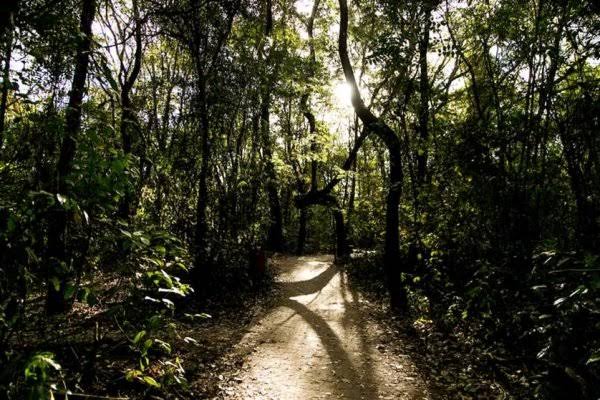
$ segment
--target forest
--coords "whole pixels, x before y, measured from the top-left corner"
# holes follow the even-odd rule
[[[595,400],[600,396],[600,5],[595,0],[4,0],[0,1],[0,399],[488,399]]]

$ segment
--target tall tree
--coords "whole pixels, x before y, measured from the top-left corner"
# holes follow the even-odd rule
[[[359,90],[348,54],[347,44],[348,32],[348,6],[346,0],[339,0],[340,12],[340,25],[338,43],[338,50],[343,71],[347,82],[351,88],[351,99],[353,107],[358,117],[363,123],[366,129],[376,134],[387,147],[389,156],[389,185],[386,203],[386,214],[384,260],[384,267],[387,277],[390,294],[391,307],[401,310],[406,309],[407,305],[406,293],[401,280],[401,271],[399,245],[399,203],[402,191],[403,179],[401,144],[397,135],[387,124],[376,117],[364,103]]]
[[[77,147],[77,138],[81,129],[82,106],[91,50],[92,36],[92,25],[96,10],[96,0],[83,0],[80,17],[80,34],[76,50],[74,73],[65,118],[64,135],[60,149],[56,172],[55,188],[59,206],[55,208],[49,219],[48,240],[48,252],[49,266],[47,284],[47,313],[52,314],[61,313],[68,309],[71,303],[66,295],[75,269],[82,269],[80,265],[72,265],[73,260],[70,256],[68,248],[67,226],[70,214],[63,205],[70,194],[68,178],[73,169],[73,164]]]
[[[6,113],[8,104],[8,95],[10,87],[10,65],[12,57],[14,29],[15,23],[15,18],[19,5],[19,0],[9,0],[2,7],[2,16],[0,20],[0,41],[4,44],[4,48],[0,50],[2,53],[2,85],[0,95],[0,151],[2,148],[4,134]]]
[[[135,48],[132,62],[127,69],[123,60],[120,60],[121,72],[119,75],[121,87],[120,99],[121,105],[121,115],[120,128],[123,151],[126,155],[132,154],[132,145],[136,135],[139,142],[139,125],[131,99],[131,93],[140,73],[142,64],[142,53],[143,49],[142,40],[142,28],[143,22],[140,17],[138,0],[132,0],[132,6],[134,26],[133,34],[135,42]],[[119,213],[122,218],[128,218],[131,213],[131,206],[135,196],[131,191],[128,191],[122,199],[119,209]],[[144,172],[140,170],[140,175]]]

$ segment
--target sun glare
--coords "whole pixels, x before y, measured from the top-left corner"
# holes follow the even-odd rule
[[[347,82],[343,81],[338,81],[333,87],[333,94],[334,100],[338,106],[343,107],[347,107],[351,106],[351,96],[352,92],[351,87]]]
[[[309,0],[297,0],[295,4],[296,11],[301,14],[310,14],[312,10],[313,6],[313,1]]]

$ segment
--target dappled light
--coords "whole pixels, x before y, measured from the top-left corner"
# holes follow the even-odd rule
[[[281,399],[285,398],[304,399],[333,398],[356,399],[382,398],[429,399],[427,388],[409,359],[395,357],[375,348],[378,341],[377,328],[365,314],[358,297],[348,300],[343,294],[349,290],[343,277],[344,272],[332,264],[332,257],[310,257],[286,258],[278,261],[277,268],[284,280],[280,282],[281,296],[269,313],[256,322],[239,344],[240,351],[249,352],[239,378],[242,383],[231,397],[237,399],[272,398]],[[400,368],[402,374],[391,377],[390,372]],[[298,281],[288,279],[306,278],[308,273],[310,279]],[[324,265],[327,269],[315,269],[315,265]],[[393,387],[389,385],[390,380],[397,383]]]

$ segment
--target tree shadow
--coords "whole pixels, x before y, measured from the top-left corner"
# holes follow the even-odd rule
[[[332,363],[335,374],[339,379],[332,388],[344,396],[345,399],[364,399],[366,395],[374,396],[372,385],[362,384],[364,375],[357,372],[352,362],[341,341],[335,332],[324,319],[301,303],[291,299],[284,299],[281,304],[293,310],[304,319],[318,336]]]
[[[292,297],[314,294],[322,290],[339,271],[337,267],[331,263],[327,269],[316,276],[308,280],[292,282],[279,282],[277,285],[281,288],[283,296]]]
[[[333,374],[337,379],[331,388],[346,399],[354,399],[377,398],[377,386],[374,379],[369,345],[365,326],[359,323],[359,315],[360,311],[356,305],[358,297],[354,291],[348,300],[345,275],[334,263],[329,263],[328,267],[316,276],[310,279],[292,282],[283,282],[277,283],[281,290],[280,299],[276,302],[276,306],[290,308],[294,313],[271,328],[267,334],[271,334],[297,315],[301,317],[317,335],[332,364]],[[359,346],[359,354],[354,354],[355,364],[352,360],[342,341],[336,332],[322,316],[307,307],[318,299],[322,291],[338,273],[340,277],[340,288],[343,307],[343,314],[340,322],[343,329],[353,329],[349,332],[358,336]],[[293,298],[315,294],[315,297],[305,304]]]
[[[360,309],[359,296],[355,289],[349,285],[346,273],[342,270],[340,273],[340,286],[341,296],[344,302],[344,307],[346,311],[343,318],[342,323],[344,327],[353,325],[357,328],[357,332],[360,342],[361,364],[361,368],[364,372],[364,379],[366,386],[372,388],[374,398],[378,397],[373,371],[373,364],[370,355],[370,349],[368,336],[364,324],[360,324],[355,323],[357,314],[361,312]]]

